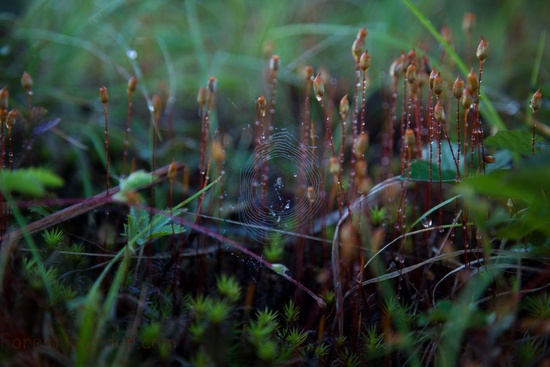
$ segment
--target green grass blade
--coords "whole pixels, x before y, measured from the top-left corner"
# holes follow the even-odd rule
[[[428,216],[435,211],[444,206],[461,197],[461,195],[457,195],[435,206],[421,215],[416,221],[411,224],[409,228],[411,229],[415,227],[416,225],[422,221],[422,219]]]
[[[546,31],[542,31],[540,35],[539,43],[536,56],[534,66],[533,64],[533,69],[530,82],[530,86],[533,88],[537,83],[537,81],[540,69],[542,62],[543,52],[545,43],[546,35]]]
[[[23,236],[35,262],[43,282],[48,297],[51,301],[53,295],[52,285],[48,282],[47,272],[36,245],[31,235],[27,231],[23,231]],[[0,191],[4,197],[18,226],[24,229],[26,225],[25,221],[17,205],[4,187],[0,185]],[[3,256],[0,260],[0,288],[3,284],[4,273],[8,262],[8,256]],[[5,244],[1,249],[8,248]]]

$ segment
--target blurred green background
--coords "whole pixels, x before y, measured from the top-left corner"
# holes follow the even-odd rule
[[[218,79],[217,119],[228,133],[253,123],[255,98],[267,92],[264,74],[270,50],[281,57],[277,102],[277,124],[287,126],[300,118],[297,114],[303,97],[303,66],[312,65],[316,71],[322,66],[335,78],[336,98],[353,92],[354,63],[349,49],[360,27],[368,27],[366,44],[372,59],[370,93],[389,84],[388,70],[391,63],[404,50],[424,50],[437,68],[442,49],[434,38],[401,0],[376,1],[250,1],[100,0],[79,2],[67,0],[36,0],[13,3],[1,9],[0,84],[8,85],[15,103],[25,106],[26,99],[19,80],[24,70],[34,78],[34,103],[48,107],[51,118],[62,114],[65,132],[77,134],[86,118],[102,124],[102,107],[97,95],[99,84],[109,87],[114,129],[123,129],[126,107],[126,85],[129,74],[140,73],[140,95],[135,98],[136,115],[148,116],[145,96],[160,92],[172,105],[174,126],[183,139],[198,140],[197,92],[212,74]],[[477,69],[475,50],[482,34],[490,43],[490,54],[484,68],[483,87],[509,127],[525,125],[527,102],[536,86],[543,86],[543,95],[550,79],[548,36],[543,44],[542,62],[538,71],[536,56],[543,36],[547,33],[550,2],[507,0],[495,5],[494,1],[447,1],[426,0],[413,2],[438,30],[447,25],[453,34],[453,46],[468,64]],[[465,12],[474,12],[477,20],[470,38],[461,30]]]
[[[373,83],[378,77],[375,72],[386,71],[402,49],[427,48],[429,54],[438,55],[437,44],[402,1],[276,1],[268,2],[246,1],[162,1],[102,0],[79,2],[64,0],[43,0],[39,1],[21,1],[3,9],[2,24],[4,37],[1,48],[2,82],[9,83],[19,78],[23,70],[29,71],[35,81],[37,98],[60,97],[57,93],[84,98],[101,83],[114,88],[127,82],[117,70],[120,66],[131,73],[132,67],[126,51],[137,50],[136,60],[143,72],[143,80],[153,92],[162,81],[175,84],[179,106],[194,103],[197,88],[205,84],[208,76],[215,75],[219,81],[219,87],[239,103],[249,101],[262,91],[261,73],[265,63],[263,56],[268,42],[272,42],[274,52],[281,56],[283,71],[282,80],[293,80],[297,67],[310,64],[316,68],[324,64],[334,76],[346,78],[354,77],[350,48],[358,29],[364,26],[368,29],[367,45],[372,57]],[[472,11],[477,19],[472,38],[474,52],[481,34],[489,41],[491,47],[484,80],[491,88],[500,89],[513,79],[524,77],[528,86],[541,32],[548,30],[547,16],[550,12],[550,3],[546,1],[501,1],[497,7],[493,1],[426,1],[413,1],[437,29],[447,25],[454,34],[455,47],[463,56],[467,41],[461,30],[463,14]],[[163,46],[171,59],[175,75],[170,75],[163,52]],[[544,62],[538,84],[544,84],[549,76]],[[511,87],[506,93],[515,92]]]

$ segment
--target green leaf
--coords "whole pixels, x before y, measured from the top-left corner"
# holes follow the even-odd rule
[[[524,131],[513,130],[511,131],[499,131],[496,135],[486,138],[484,142],[486,147],[491,147],[499,149],[504,149],[527,156],[531,155],[532,147],[532,134]],[[548,146],[541,137],[537,137],[535,144],[535,151],[542,152],[548,150]]]
[[[504,199],[512,198],[521,200],[529,204],[538,206],[547,203],[546,195],[550,190],[550,166],[528,166],[523,168],[514,170],[501,170],[492,172],[486,175],[480,175],[465,180],[461,186],[467,187],[473,189],[476,193]]]
[[[159,214],[155,214],[152,218],[147,210],[133,206],[132,205],[128,218],[128,222],[125,226],[125,233],[130,241],[134,241],[140,246],[146,243],[150,240],[174,234],[180,234],[185,232],[185,228],[184,228],[178,224],[172,224],[169,216]],[[180,211],[174,211],[172,215],[177,215]]]
[[[464,180],[455,190],[465,198],[466,203],[477,219],[478,225],[496,230],[501,238],[514,239],[519,239],[531,233],[539,232],[545,236],[550,236],[550,212],[548,198],[548,192],[550,192],[550,166],[546,163],[550,156],[541,154],[527,160],[519,169],[494,171],[486,175],[480,175]],[[491,216],[487,219],[487,212],[491,206]]]
[[[429,162],[417,160],[412,162],[410,166],[410,180],[415,181],[430,181],[430,167]],[[444,182],[456,182],[457,175],[455,170],[441,170],[441,180]],[[431,174],[433,182],[439,182],[440,178],[437,164],[432,163],[432,170]],[[406,171],[403,176],[403,179],[406,179],[408,175]]]
[[[61,187],[63,184],[63,180],[51,171],[44,168],[27,168],[23,169],[18,169],[13,171],[5,170],[0,171],[0,184],[5,191],[38,197],[43,195],[47,187],[52,188]]]

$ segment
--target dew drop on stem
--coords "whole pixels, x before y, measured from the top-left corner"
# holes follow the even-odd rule
[[[138,55],[137,51],[136,51],[132,49],[131,49],[127,51],[126,54],[128,58],[134,60],[136,59]]]
[[[421,223],[424,228],[428,228],[432,226],[432,221],[430,217],[428,216],[426,216],[422,218]]]

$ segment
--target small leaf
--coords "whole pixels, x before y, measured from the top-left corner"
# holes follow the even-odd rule
[[[4,191],[13,192],[25,195],[36,196],[41,196],[44,194],[47,187],[52,188],[61,187],[63,184],[63,180],[51,171],[44,168],[27,168],[23,169],[18,169],[13,171],[5,170],[0,171],[0,185]]]
[[[140,170],[133,173],[126,178],[121,178],[119,185],[120,190],[113,196],[113,200],[120,202],[133,204],[133,201],[139,201],[139,196],[136,195],[136,191],[147,185],[152,183],[156,179],[153,175],[142,170]]]
[[[276,263],[277,264],[272,264],[272,270],[278,274],[283,275],[289,270],[286,266],[282,264]]]
[[[135,171],[126,178],[120,180],[120,190],[123,191],[133,190],[137,190],[143,187],[154,182],[155,178],[151,173],[148,173],[142,170]]]

